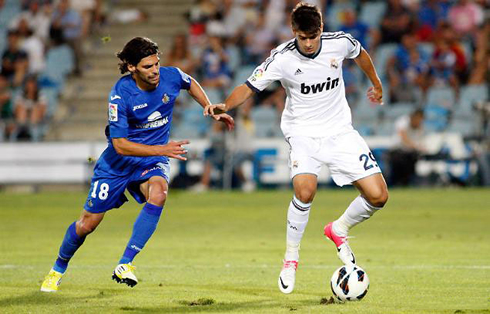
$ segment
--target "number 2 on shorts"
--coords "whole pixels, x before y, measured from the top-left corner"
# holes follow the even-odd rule
[[[372,152],[369,152],[369,154],[364,154],[360,155],[359,160],[364,162],[364,168],[366,171],[374,167],[378,167],[378,166]],[[367,163],[371,160],[373,163],[374,164],[369,164]]]
[[[99,190],[98,196],[100,200],[104,200],[107,199],[108,196],[109,186],[107,183],[102,183],[100,186],[100,192]],[[94,185],[91,195],[92,198],[97,198],[97,193],[96,193],[99,182],[100,181],[96,181],[95,180]]]

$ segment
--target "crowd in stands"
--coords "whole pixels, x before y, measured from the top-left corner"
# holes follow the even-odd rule
[[[489,47],[490,25],[487,21],[490,7],[486,0],[403,0],[373,1],[317,0],[311,2],[322,8],[325,31],[344,31],[354,36],[370,54],[383,81],[386,107],[374,109],[366,100],[365,93],[368,82],[354,62],[348,60],[344,61],[343,71],[347,97],[352,110],[356,127],[365,135],[390,135],[394,129],[392,115],[408,114],[418,107],[426,110],[426,123],[429,130],[434,131],[452,130],[461,132],[466,136],[477,135],[478,113],[471,108],[475,102],[488,100]],[[188,13],[189,33],[177,35],[166,61],[167,65],[176,65],[201,80],[212,101],[221,102],[233,87],[243,83],[257,65],[264,61],[278,44],[293,38],[289,20],[292,8],[297,4],[298,0],[271,0],[267,1],[249,0],[198,0]],[[273,112],[279,117],[283,109],[285,94],[277,83],[256,96],[250,116],[256,111],[266,114]],[[270,123],[265,125],[257,124],[256,135],[279,136],[280,131]],[[192,108],[184,106],[180,117],[183,125],[189,125],[195,115]],[[206,129],[200,126],[200,130],[182,130],[183,132],[203,135]]]
[[[82,74],[83,51],[82,46],[99,16],[101,0],[0,0],[0,141],[41,140],[46,130],[47,123],[53,116],[65,81],[68,75],[78,76]]]
[[[490,4],[484,0],[394,0],[382,1],[306,0],[320,7],[324,17],[324,31],[332,32],[341,31],[352,34],[369,53],[383,82],[385,105],[381,107],[369,103],[365,94],[370,82],[352,60],[344,60],[343,74],[348,102],[352,110],[354,125],[362,135],[375,135],[399,137],[401,121],[412,121],[415,113],[418,132],[457,132],[465,138],[482,142],[490,137],[490,127],[482,112],[474,109],[480,104],[488,103],[489,87],[489,54],[490,25],[489,21]],[[294,37],[290,25],[290,13],[299,0],[197,0],[188,13],[189,29],[187,33],[177,35],[164,64],[179,67],[199,80],[207,92],[212,102],[222,102],[234,87],[244,83],[255,67],[264,61],[276,46]],[[244,133],[257,137],[280,137],[279,120],[284,107],[285,91],[276,82],[234,113],[247,128],[236,128],[237,137]],[[184,99],[181,106],[177,106],[177,129],[174,133],[184,138],[207,135],[216,141],[221,130],[211,130],[201,121],[200,109]],[[411,184],[416,160],[425,150],[394,147],[393,154],[389,155],[391,184]],[[201,191],[209,186],[209,170],[215,162],[208,156],[206,174],[196,188]],[[409,171],[406,164],[398,168],[397,161],[405,164],[410,156]],[[240,149],[229,152],[230,156],[241,154]],[[212,144],[208,153],[212,153],[214,148]]]

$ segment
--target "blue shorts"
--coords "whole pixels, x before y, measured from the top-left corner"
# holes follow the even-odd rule
[[[154,176],[162,176],[168,183],[169,179],[168,176],[170,172],[170,166],[167,160],[157,157],[148,157],[145,161],[135,166],[133,170],[128,174],[119,176],[108,172],[96,166],[94,172],[91,183],[91,187],[86,201],[84,205],[84,209],[91,213],[102,213],[114,208],[118,208],[128,201],[124,193],[126,188],[138,203],[142,203],[146,202],[146,197],[140,192],[140,184],[147,181]]]

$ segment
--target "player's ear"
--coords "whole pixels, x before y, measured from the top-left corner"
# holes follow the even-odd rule
[[[136,66],[133,65],[128,63],[127,66],[129,72],[134,73],[136,70]]]

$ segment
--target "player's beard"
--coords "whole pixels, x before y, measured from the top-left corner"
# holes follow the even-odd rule
[[[142,81],[150,86],[156,87],[159,83],[159,74],[153,77],[149,76],[146,76],[138,70],[136,70],[135,73],[139,78]],[[156,81],[155,79],[153,83],[151,79],[151,78],[156,78]]]

